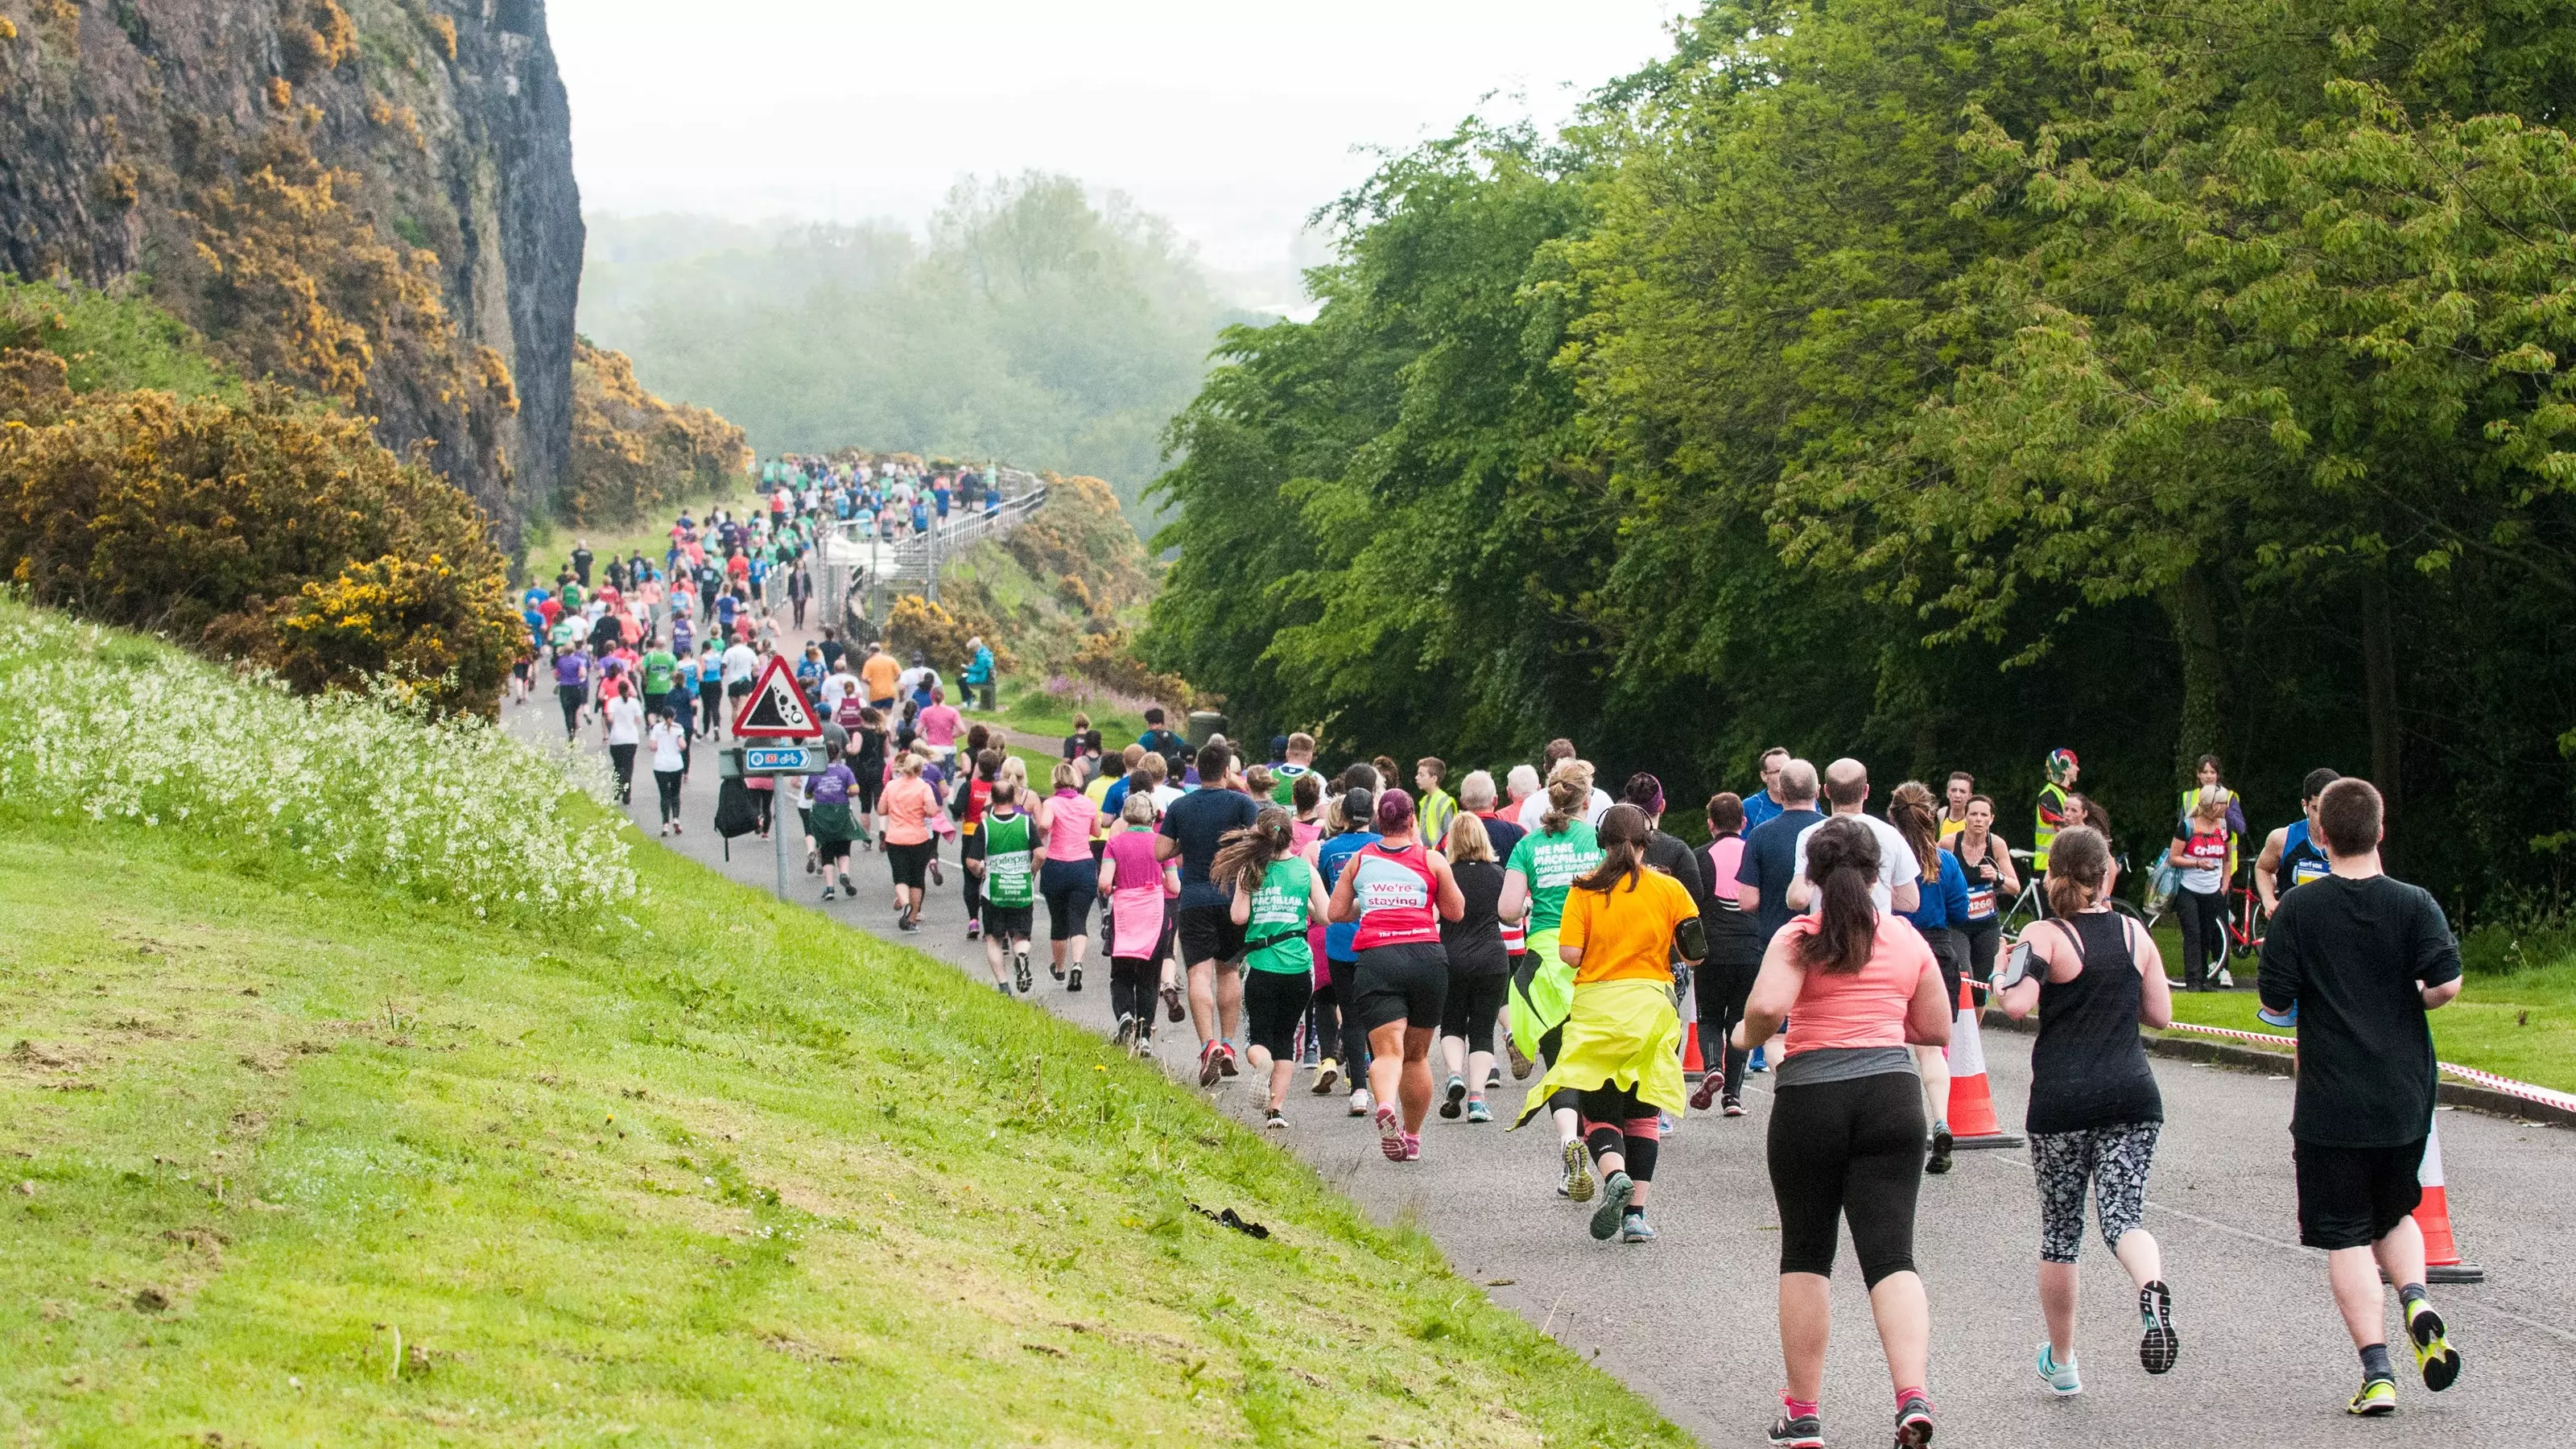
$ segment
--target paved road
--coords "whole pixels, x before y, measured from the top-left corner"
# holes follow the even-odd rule
[[[2157,1060],[2169,1120],[2151,1188],[2150,1227],[2164,1244],[2185,1351],[2173,1374],[2151,1379],[2136,1366],[2132,1292],[2096,1237],[2086,1245],[2081,1351],[2088,1389],[2078,1400],[2052,1400],[2029,1368],[2042,1328],[2034,1293],[2038,1210],[2023,1153],[1963,1153],[1957,1173],[1925,1182],[1917,1250],[1935,1310],[1932,1383],[1947,1444],[2399,1445],[2473,1449],[2555,1442],[2564,1437],[2576,1354],[2576,1133],[2445,1110],[2439,1119],[2463,1250],[2491,1273],[2487,1284],[2437,1290],[2468,1363],[2459,1387],[2434,1397],[2401,1370],[2401,1414],[2392,1421],[2354,1422],[2340,1411],[2359,1374],[2325,1289],[2322,1257],[2296,1246],[2286,1129],[2292,1088],[2285,1079]],[[1761,1444],[1779,1382],[1775,1321],[1777,1219],[1762,1163],[1768,1079],[1755,1077],[1745,1119],[1693,1116],[1662,1152],[1653,1206],[1660,1241],[1641,1247],[1592,1243],[1582,1210],[1556,1197],[1554,1141],[1542,1124],[1520,1132],[1430,1120],[1421,1163],[1386,1163],[1367,1123],[1346,1118],[1343,1099],[1308,1096],[1302,1074],[1279,1145],[1301,1155],[1381,1221],[1417,1220],[1465,1275],[1635,1387],[1709,1445]],[[1883,1444],[1892,1402],[1848,1248],[1835,1283],[1836,1330],[1824,1402],[1836,1444]],[[966,941],[954,862],[915,935],[897,934],[881,856],[854,855],[859,898],[815,906],[849,925],[933,954],[986,979],[980,945]],[[728,865],[711,831],[713,778],[693,779],[686,802],[691,834],[668,843],[736,880],[767,890],[774,871],[766,842],[740,841]],[[2028,1088],[2028,1037],[1989,1032],[1986,1045],[2004,1118],[2017,1124]],[[1107,1033],[1105,972],[1082,994],[1067,994],[1041,974],[1033,1003]],[[547,696],[505,716],[526,738],[560,740],[560,716]],[[1173,1075],[1194,1081],[1188,1026],[1164,1027],[1157,1054]],[[1260,1104],[1247,1076],[1210,1094],[1221,1110],[1256,1121]],[[639,781],[636,819],[653,829],[650,781]],[[1520,1091],[1508,1084],[1496,1107],[1516,1107]]]

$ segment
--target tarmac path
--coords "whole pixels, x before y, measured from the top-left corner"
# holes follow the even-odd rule
[[[2287,1078],[2154,1058],[2168,1116],[2151,1185],[2148,1225],[2163,1246],[2184,1349],[2173,1373],[2151,1378],[2137,1366],[2134,1296],[2123,1273],[2088,1228],[2079,1347],[2085,1394],[2057,1401],[2034,1376],[2030,1360],[2044,1333],[2036,1298],[2037,1202],[2024,1152],[1962,1152],[1955,1173],[1924,1182],[1916,1251],[1933,1307],[1932,1383],[1944,1445],[2388,1445],[2499,1449],[2565,1440],[2576,1340],[2576,1132],[2444,1108],[2438,1118],[2460,1244],[2488,1281],[2434,1290],[2467,1364],[2459,1385],[2441,1396],[2424,1392],[2396,1332],[2401,1412],[2391,1420],[2354,1421],[2341,1411],[2359,1370],[2327,1292],[2323,1256],[2295,1244]],[[1709,1445],[1762,1444],[1781,1380],[1776,1327],[1777,1219],[1763,1162],[1769,1078],[1751,1077],[1744,1119],[1695,1114],[1664,1145],[1651,1203],[1658,1241],[1636,1246],[1592,1242],[1584,1210],[1557,1197],[1555,1140],[1542,1121],[1507,1135],[1523,1086],[1505,1079],[1493,1126],[1429,1119],[1421,1162],[1386,1162],[1368,1121],[1348,1119],[1343,1096],[1314,1097],[1301,1070],[1278,1141],[1385,1223],[1410,1217],[1431,1235],[1462,1274],[1636,1388]],[[1830,1442],[1884,1444],[1893,1407],[1863,1293],[1847,1245],[1834,1283],[1835,1329],[1823,1401]],[[790,888],[834,919],[987,977],[980,943],[969,941],[952,847],[945,886],[931,889],[921,932],[897,933],[882,856],[853,853],[857,898],[820,903],[820,881],[798,872]],[[660,842],[763,891],[775,878],[770,843],[743,836],[728,863],[712,830],[714,771],[703,744],[685,795],[687,834]],[[1989,1030],[1984,1040],[2001,1118],[2017,1129],[2028,1091],[2028,1036]],[[1106,962],[1094,960],[1090,990],[1070,994],[1046,976],[1042,941],[1034,1004],[1107,1034]],[[561,716],[546,691],[504,711],[505,725],[530,742],[560,743]],[[1157,1025],[1156,1055],[1171,1074],[1195,1083],[1188,1023]],[[1221,1110],[1257,1126],[1261,1103],[1248,1074],[1208,1093]],[[633,818],[654,829],[652,783],[639,768]]]

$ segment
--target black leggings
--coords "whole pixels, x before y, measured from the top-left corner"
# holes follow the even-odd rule
[[[713,737],[719,730],[722,716],[723,691],[720,683],[702,685],[699,696],[702,719],[699,733]]]
[[[610,744],[609,749],[613,770],[617,783],[617,792],[619,804],[631,803],[634,766],[638,746],[634,744]]]
[[[1784,1085],[1775,1090],[1767,1142],[1768,1167],[1781,1220],[1781,1272],[1831,1276],[1842,1220],[1847,1220],[1866,1284],[1872,1287],[1894,1273],[1915,1271],[1911,1245],[1927,1144],[1920,1079],[1909,1070],[1809,1085]]]
[[[580,685],[558,685],[557,691],[568,737],[577,735],[582,710],[586,701],[586,690]]]
[[[661,823],[666,824],[677,822],[681,813],[681,788],[684,777],[683,771],[664,771],[656,770],[654,774],[659,799]]]
[[[2209,978],[2211,962],[2216,959],[2222,942],[2226,916],[2223,894],[2177,890],[2175,898],[2179,913],[2184,959],[2184,982],[2187,989],[2199,989]]]
[[[1332,960],[1330,966],[1332,981],[1315,989],[1313,1000],[1313,1017],[1319,1049],[1324,1055],[1337,1057],[1345,1077],[1355,1078],[1363,1074],[1370,1056],[1366,1032],[1358,1022],[1357,1013],[1345,1009],[1358,970],[1354,961]]]
[[[1605,1084],[1579,1093],[1583,1136],[1596,1162],[1605,1155],[1617,1151],[1625,1156],[1625,1172],[1637,1183],[1651,1182],[1658,1157],[1660,1131],[1658,1110],[1640,1100],[1633,1091]]]
[[[1097,890],[1098,867],[1089,861],[1064,861],[1049,859],[1042,864],[1040,875],[1040,891],[1048,907],[1051,942],[1078,939],[1085,935],[1087,919]]]
[[[1699,1023],[1700,1050],[1704,1061],[1722,1072],[1723,1095],[1730,1098],[1740,1097],[1751,1051],[1731,1046],[1732,1030],[1743,1020],[1745,1004],[1760,965],[1758,956],[1749,962],[1706,962],[1693,976]]]
[[[1452,975],[1443,1007],[1441,1029],[1442,1036],[1463,1038],[1470,1053],[1493,1053],[1496,1019],[1504,1004],[1511,979],[1506,971],[1487,975],[1466,976]],[[1481,1094],[1483,1082],[1471,1083],[1471,1088]]]
[[[1552,1067],[1561,1049],[1565,1023],[1561,1022],[1544,1032],[1540,1039],[1540,1057],[1547,1066]],[[1570,1110],[1581,1112],[1582,1090],[1568,1086],[1560,1088],[1550,1095],[1547,1105],[1549,1111]]]
[[[1113,957],[1111,961],[1109,996],[1113,1021],[1132,1016],[1140,1023],[1140,1030],[1150,1037],[1160,975],[1153,961],[1130,957]]]
[[[1975,980],[1985,983],[1992,980],[2002,932],[2002,917],[1998,914],[1979,920],[1972,920],[1956,925],[1952,928],[1965,944],[1968,969]]]

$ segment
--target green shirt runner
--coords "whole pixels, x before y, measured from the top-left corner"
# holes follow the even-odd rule
[[[1559,929],[1567,892],[1573,882],[1591,871],[1604,858],[1593,827],[1579,820],[1570,820],[1560,835],[1529,834],[1515,845],[1505,869],[1521,875],[1529,884],[1532,905],[1528,929],[1532,934]]]
[[[676,657],[666,649],[656,648],[647,653],[641,661],[643,692],[649,695],[665,694],[671,690],[678,666]]]
[[[1249,943],[1279,938],[1246,954],[1245,964],[1253,969],[1284,974],[1312,972],[1313,966],[1307,931],[1310,869],[1301,857],[1270,862],[1260,883],[1253,891],[1245,937]]]
[[[1033,836],[1029,815],[1015,812],[1007,817],[989,814],[984,818],[986,871],[984,881],[984,897],[987,904],[1009,908],[1028,907],[1033,901],[1033,878],[1029,859]]]

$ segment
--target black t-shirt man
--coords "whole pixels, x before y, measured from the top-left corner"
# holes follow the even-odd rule
[[[1797,845],[1799,834],[1809,827],[1821,823],[1825,817],[1809,803],[1782,811],[1746,836],[1737,883],[1755,886],[1760,893],[1755,925],[1763,948],[1797,914],[1787,903],[1786,892],[1797,876]]]
[[[2428,1135],[2436,1098],[2437,1068],[2422,990],[2454,981],[2462,974],[2458,947],[2442,910],[2426,890],[2382,875],[2359,879],[2328,875],[2284,895],[2262,946],[2260,998],[2277,1015],[2296,1005],[2299,1067],[2291,1132],[2302,1143],[2351,1148],[2393,1148],[2421,1142]]]
[[[590,586],[592,570],[595,558],[594,552],[585,547],[575,548],[570,557],[573,572],[585,590]]]

